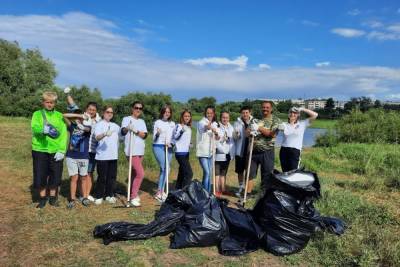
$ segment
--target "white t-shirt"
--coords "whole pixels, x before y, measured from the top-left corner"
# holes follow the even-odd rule
[[[143,132],[147,133],[147,130],[146,125],[143,119],[137,119],[132,116],[125,116],[122,121],[121,128],[127,128],[131,123],[137,131]],[[138,136],[134,134],[133,137],[132,142],[132,156],[143,156],[145,152],[145,140]],[[124,137],[124,151],[126,156],[129,156],[129,147],[130,135],[129,130],[128,132]]]
[[[164,121],[159,119],[154,123],[153,136],[153,144],[160,144],[165,145],[165,143],[170,144],[172,143],[172,138],[173,132],[175,125],[175,123],[171,121]],[[156,138],[157,129],[161,129],[161,131],[160,135]]]
[[[281,146],[284,147],[297,148],[295,149],[302,150],[304,132],[305,132],[306,128],[310,125],[309,119],[305,119],[307,120],[302,120],[297,122],[296,124],[292,125],[289,123],[284,123],[285,127],[284,131],[283,132],[283,141]]]
[[[187,126],[188,125],[182,126],[181,124],[177,124],[174,129],[173,134],[173,142],[175,145],[175,152],[178,153],[188,153],[190,148],[191,136],[192,130],[191,132],[191,127]],[[184,129],[183,133],[182,129]]]
[[[98,145],[96,149],[96,153],[95,160],[114,160],[118,159],[119,136],[120,132],[120,127],[116,124],[112,122],[107,122],[106,120],[102,120],[96,124],[94,132],[94,136],[98,136],[105,133],[108,129],[112,131],[112,136],[106,136],[98,142]]]

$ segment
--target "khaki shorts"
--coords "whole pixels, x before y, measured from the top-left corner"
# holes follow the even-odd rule
[[[87,159],[75,159],[68,157],[66,159],[66,163],[68,171],[69,176],[74,176],[79,174],[80,176],[84,176],[88,175],[88,170],[89,160]]]

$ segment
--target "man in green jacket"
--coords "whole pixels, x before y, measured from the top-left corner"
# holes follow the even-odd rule
[[[32,147],[33,169],[33,187],[39,191],[40,199],[37,208],[42,208],[46,205],[47,197],[47,189],[49,192],[49,204],[53,206],[58,206],[57,197],[57,189],[60,184],[63,170],[63,161],[67,146],[67,132],[62,113],[54,110],[57,98],[56,93],[47,91],[43,93],[42,99],[43,109],[34,112],[32,118],[31,124],[32,134]]]

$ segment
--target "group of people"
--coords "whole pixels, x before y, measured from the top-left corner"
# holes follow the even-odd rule
[[[67,208],[74,208],[77,202],[77,195],[79,190],[80,202],[86,207],[92,202],[98,205],[105,201],[109,203],[117,203],[114,193],[116,181],[120,141],[124,142],[124,153],[131,168],[131,180],[128,197],[129,204],[136,207],[141,206],[139,192],[144,176],[143,160],[145,152],[145,140],[148,136],[147,126],[141,117],[144,106],[139,100],[131,104],[131,114],[123,118],[121,126],[112,121],[114,113],[113,107],[108,105],[103,108],[101,118],[98,112],[98,105],[94,102],[89,102],[85,110],[81,110],[74,102],[73,98],[67,94],[68,112],[63,114],[55,110],[57,95],[53,92],[43,92],[42,108],[32,114],[32,132],[33,186],[38,190],[40,198],[37,207],[42,208],[48,203],[53,206],[58,206],[57,196],[62,177],[64,156],[70,178],[70,192]],[[252,115],[252,108],[244,105],[240,111],[240,117],[231,125],[229,112],[220,112],[218,120],[214,106],[205,107],[203,118],[197,122],[195,152],[203,171],[202,184],[207,191],[213,191],[217,197],[229,193],[226,189],[226,177],[230,161],[235,160],[235,172],[237,173],[239,188],[235,195],[242,197],[246,186],[245,177],[248,176],[247,196],[252,197],[257,170],[261,168],[261,186],[265,187],[274,168],[275,146],[276,137],[279,131],[283,131],[283,142],[279,153],[282,171],[286,172],[297,169],[299,164],[304,132],[310,121],[316,119],[318,114],[308,109],[293,107],[289,110],[288,121],[283,122],[273,114],[273,104],[270,100],[261,103],[262,118],[255,119]],[[172,121],[173,110],[168,104],[160,109],[159,118],[154,122],[152,134],[152,150],[160,169],[157,191],[154,197],[161,202],[166,200],[171,159],[174,153],[179,166],[175,189],[180,189],[191,183],[193,176],[189,155],[192,145],[192,113],[186,109],[181,112],[178,123]],[[97,181],[92,193],[92,186],[95,168],[97,168]],[[303,111],[309,116],[306,120],[300,120],[300,115]],[[211,185],[215,174],[215,186]]]

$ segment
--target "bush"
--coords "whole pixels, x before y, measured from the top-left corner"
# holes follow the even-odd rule
[[[328,129],[326,133],[317,136],[315,141],[315,145],[313,146],[320,147],[326,147],[335,146],[339,143],[339,139],[337,135],[332,129]]]

